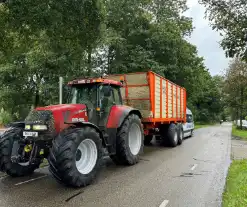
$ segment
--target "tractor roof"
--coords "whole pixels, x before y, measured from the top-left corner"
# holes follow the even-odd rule
[[[88,78],[84,79],[80,79],[74,80],[69,82],[68,85],[76,85],[89,84],[93,84],[98,83],[107,84],[119,86],[122,86],[122,83],[119,81],[112,80],[103,78]]]

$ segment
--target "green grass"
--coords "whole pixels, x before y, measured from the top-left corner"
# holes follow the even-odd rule
[[[225,188],[225,192],[223,194],[223,207],[246,207],[247,205],[247,160],[234,160],[231,165],[229,169]]]
[[[233,125],[232,130],[232,134],[233,136],[241,138],[247,140],[247,130],[242,130],[235,128],[237,127]]]
[[[197,124],[196,122],[195,126],[195,130],[196,129],[207,127],[214,125],[215,124]]]

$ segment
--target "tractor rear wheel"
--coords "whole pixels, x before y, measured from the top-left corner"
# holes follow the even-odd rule
[[[12,152],[13,146],[15,141],[17,141],[21,138],[23,130],[22,128],[14,127],[4,133],[1,138],[0,145],[0,167],[1,171],[13,177],[18,177],[25,176],[29,175],[33,173],[35,169],[39,168],[40,162],[33,164],[30,165],[29,162],[25,163],[13,163],[11,159]]]
[[[143,150],[144,140],[144,134],[143,130],[139,116],[135,114],[131,114],[131,115],[127,117],[122,125],[118,131],[116,141],[117,142],[116,147],[116,154],[111,156],[112,160],[117,164],[130,165],[138,164],[140,152],[141,154]]]
[[[77,187],[83,187],[88,185],[92,183],[98,172],[101,166],[103,155],[102,141],[99,135],[94,128],[86,126],[87,127],[80,128],[72,127],[67,129],[62,132],[54,139],[52,148],[48,159],[50,164],[49,169],[52,174],[56,179],[58,181],[68,186]]]

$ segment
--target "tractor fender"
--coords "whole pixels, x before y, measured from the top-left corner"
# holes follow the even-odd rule
[[[107,124],[107,128],[115,128],[115,129],[119,128],[127,117],[131,114],[136,114],[141,118],[142,118],[141,113],[140,111],[131,107],[125,106],[113,106],[111,109],[108,119]]]
[[[105,140],[102,132],[97,126],[90,122],[65,122],[65,124],[72,125],[79,127],[89,126],[93,128],[99,133],[100,137],[102,140],[103,141],[103,145],[106,145],[106,141]]]

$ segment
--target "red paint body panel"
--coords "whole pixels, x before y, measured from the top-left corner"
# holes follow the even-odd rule
[[[133,110],[133,108],[128,106],[122,105],[116,105],[112,107],[110,112],[107,124],[107,126],[105,127],[110,128],[118,128],[120,120],[122,119],[120,118],[125,118],[128,113],[132,110]]]
[[[82,104],[64,104],[60,105],[54,105],[43,107],[36,108],[36,110],[44,110],[51,111],[53,114],[55,125],[56,130],[58,133],[69,126],[70,125],[63,123],[66,122],[72,122],[72,119],[75,118],[81,118],[85,121],[86,121],[87,123],[88,119],[86,108],[86,105]],[[67,116],[66,118],[66,114],[67,112]]]

